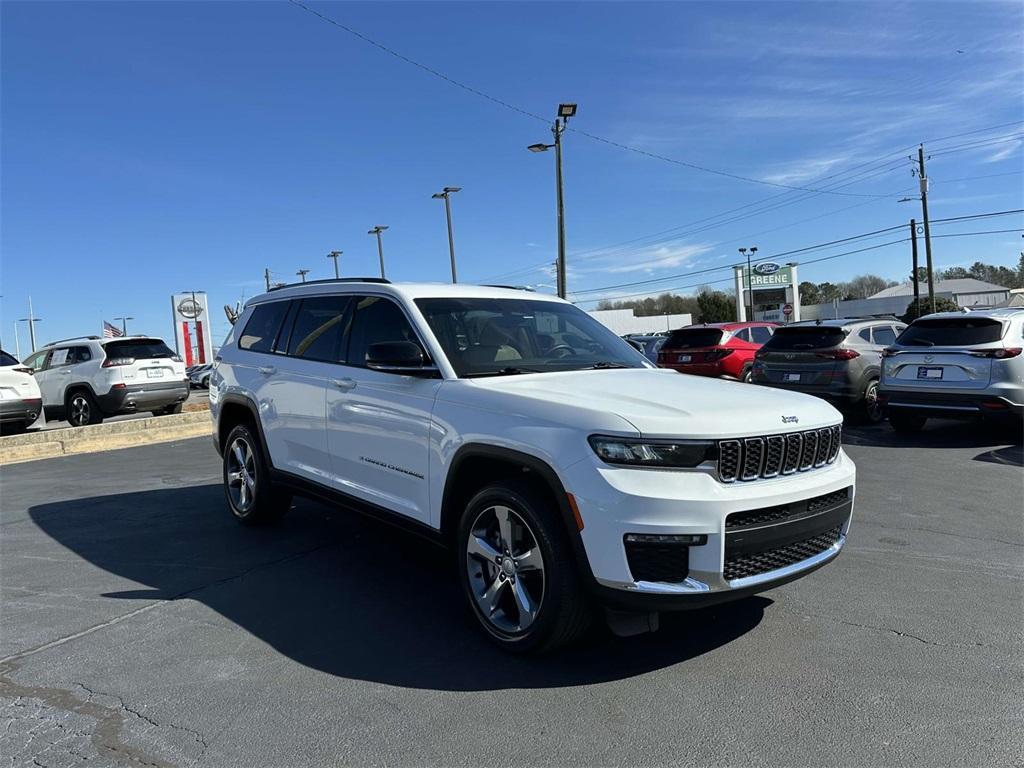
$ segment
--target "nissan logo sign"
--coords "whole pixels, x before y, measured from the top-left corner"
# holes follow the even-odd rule
[[[778,264],[773,262],[764,262],[753,266],[753,272],[759,275],[772,275],[779,271],[782,267]]]
[[[198,302],[192,299],[185,299],[178,304],[177,307],[178,312],[184,317],[191,319],[197,319],[202,313],[202,307]]]

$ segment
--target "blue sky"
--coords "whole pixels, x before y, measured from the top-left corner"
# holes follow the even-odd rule
[[[452,200],[460,278],[550,286],[555,244],[553,156],[528,153],[525,145],[551,139],[546,123],[457,88],[284,1],[252,3],[2,3],[2,345],[13,350],[13,320],[24,317],[32,294],[42,339],[97,332],[102,319],[132,314],[131,331],[171,336],[170,293],[206,289],[215,307],[261,291],[264,266],[282,281],[309,267],[311,279],[334,274],[326,252],[339,248],[345,275],[376,275],[376,246],[366,229],[383,223],[389,278],[404,280],[447,280],[448,262],[443,204],[429,196],[447,184],[464,187]],[[918,141],[928,141],[932,218],[1023,208],[1021,137],[1024,133],[1024,6],[1018,3],[313,3],[309,6],[419,62],[525,111],[548,117],[560,100],[580,103],[571,127],[653,154],[769,183],[719,176],[616,147],[571,131],[565,137],[569,287],[582,301],[705,283],[727,288],[728,271],[702,272],[733,263],[739,245],[756,245],[764,256],[903,223],[920,213],[918,204],[896,202],[916,187],[905,157]],[[894,279],[909,273],[909,245],[900,244],[802,267],[801,279],[836,281],[869,271]],[[1023,242],[1017,233],[935,239],[936,264],[1016,263]],[[1023,227],[1016,216],[935,227],[935,234]],[[770,184],[833,189],[845,195],[801,192]],[[833,248],[800,255],[802,260],[843,252]],[[592,289],[664,278],[638,287]]]

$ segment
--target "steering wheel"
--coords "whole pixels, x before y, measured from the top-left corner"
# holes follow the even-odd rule
[[[567,357],[576,355],[576,352],[570,345],[564,344],[558,344],[549,349],[545,354],[545,356],[552,357],[556,357],[560,359]],[[565,354],[554,354],[557,352],[562,352]]]

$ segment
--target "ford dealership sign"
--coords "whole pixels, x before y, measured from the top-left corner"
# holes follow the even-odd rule
[[[753,273],[760,275],[771,275],[777,273],[782,268],[778,263],[770,262],[764,262],[753,266]]]

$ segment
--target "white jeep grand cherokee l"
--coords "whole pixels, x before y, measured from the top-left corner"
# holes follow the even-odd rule
[[[656,368],[631,346],[578,308],[557,298],[511,289],[462,285],[400,285],[367,279],[325,281],[281,288],[250,300],[221,349],[211,380],[211,409],[228,505],[236,518],[249,525],[273,521],[287,510],[293,493],[308,495],[399,522],[454,549],[459,577],[473,614],[491,639],[511,650],[546,650],[570,641],[586,630],[596,604],[605,606],[612,628],[624,635],[656,627],[657,612],[697,607],[761,592],[806,574],[835,558],[845,542],[854,496],[855,467],[840,447],[841,416],[831,405],[811,396],[698,377]]]

